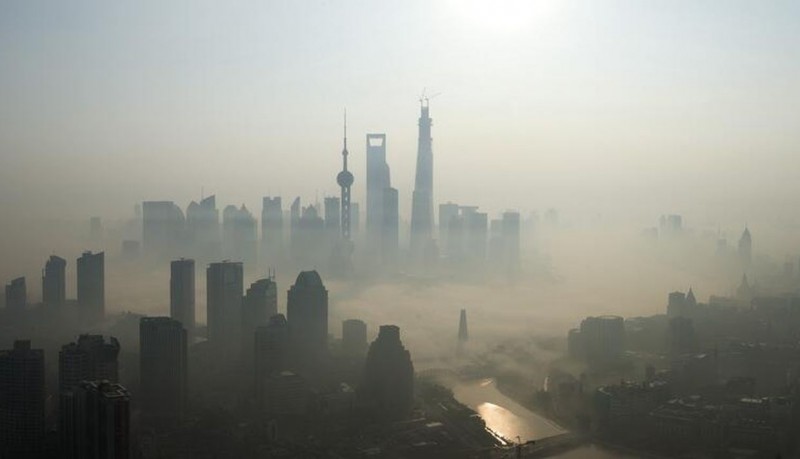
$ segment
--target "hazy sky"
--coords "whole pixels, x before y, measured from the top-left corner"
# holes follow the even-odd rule
[[[682,212],[709,226],[718,221],[753,221],[793,211],[800,191],[798,149],[800,94],[800,3],[791,1],[578,1],[242,2],[169,1],[135,2],[22,0],[0,2],[0,209],[7,215],[30,215],[125,216],[142,199],[172,199],[184,206],[204,190],[218,195],[220,205],[245,202],[257,212],[264,194],[300,195],[307,200],[338,192],[334,178],[340,166],[342,109],[347,106],[356,197],[364,202],[364,133],[386,132],[393,185],[400,189],[401,211],[408,215],[416,149],[417,98],[423,88],[442,94],[432,100],[436,199],[478,204],[492,211],[557,207],[573,211],[629,212],[654,220],[661,212]]]

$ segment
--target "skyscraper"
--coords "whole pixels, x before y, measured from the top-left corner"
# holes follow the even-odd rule
[[[342,153],[343,169],[337,176],[337,183],[340,187],[341,191],[341,211],[342,225],[341,223],[342,238],[346,241],[351,241],[351,222],[350,217],[351,199],[350,192],[354,179],[353,175],[348,169],[348,157],[349,153],[347,149],[346,114],[345,112],[344,128],[343,147]]]
[[[171,262],[170,293],[170,317],[180,322],[190,335],[194,333],[195,323],[195,261],[191,259],[180,259]]]
[[[341,209],[341,202],[339,197],[324,197],[324,224],[326,232],[334,238],[334,240],[338,240],[341,236],[341,222],[342,218]]]
[[[242,326],[241,331],[243,355],[243,361],[248,364],[252,361],[254,345],[254,337],[257,328],[268,324],[270,318],[277,314],[277,287],[274,278],[270,277],[254,281],[247,290],[242,303]]]
[[[398,189],[389,187],[383,190],[382,196],[383,200],[382,205],[381,242],[380,246],[381,252],[381,258],[384,263],[391,263],[396,261],[399,244],[399,198]]]
[[[193,254],[203,260],[208,260],[217,258],[220,254],[220,237],[219,212],[216,206],[216,197],[214,195],[203,198],[199,203],[192,201],[187,208],[186,216],[186,220],[188,232],[188,237],[191,242],[191,249]]]
[[[48,260],[43,271],[42,280],[42,292],[44,305],[49,308],[61,308],[64,304],[66,300],[66,283],[65,272],[67,263],[65,259],[52,255]]]
[[[184,233],[185,229],[185,218],[181,209],[173,201],[145,201],[142,206],[143,212],[143,231],[142,236],[144,251],[158,258],[178,256],[185,245]]]
[[[183,415],[186,405],[188,386],[187,359],[187,333],[180,322],[166,317],[142,317],[140,321],[140,369],[142,402],[146,413],[155,417],[179,418]]]
[[[344,320],[342,326],[342,347],[344,352],[348,355],[361,355],[367,350],[367,326],[365,322],[357,319]]]
[[[24,277],[20,277],[13,280],[5,286],[5,297],[7,310],[17,312],[23,311],[27,304],[27,297],[26,282]]]
[[[105,310],[105,293],[104,270],[104,252],[94,253],[87,251],[82,254],[77,260],[77,295],[78,305],[84,317],[89,320],[96,321],[104,319]]]
[[[242,318],[243,280],[243,265],[239,262],[222,262],[210,264],[207,269],[207,311],[208,341],[219,350],[237,350],[241,342],[240,338]]]
[[[262,232],[262,250],[268,263],[272,262],[282,253],[283,243],[283,221],[281,197],[263,197],[262,202],[261,230]]]
[[[106,380],[112,382],[118,382],[118,356],[121,348],[117,339],[110,336],[107,342],[102,335],[94,335],[84,334],[79,336],[78,341],[62,346],[59,355],[59,390],[62,394],[75,388],[83,380]]]
[[[748,228],[746,226],[738,242],[738,251],[739,257],[743,265],[747,267],[751,264],[752,258],[752,240],[751,235]]]
[[[61,428],[67,430],[62,435],[62,443],[59,457],[66,459],[128,459],[130,455],[130,395],[123,386],[105,381],[82,381],[75,390],[74,395],[63,408]]]
[[[317,271],[304,271],[299,274],[294,285],[288,290],[287,313],[289,336],[294,356],[294,361],[300,368],[308,368],[320,364],[327,352],[328,326],[328,294]]]
[[[521,229],[520,216],[519,212],[509,211],[503,213],[502,220],[502,226],[503,246],[505,257],[504,261],[509,272],[513,273],[518,270],[520,257],[520,237]]]
[[[118,357],[120,350],[119,342],[112,336],[107,342],[102,335],[85,335],[80,336],[77,342],[63,345],[59,353],[59,430],[60,444],[63,457],[77,459],[87,457],[85,447],[81,442],[85,442],[86,419],[84,414],[75,411],[85,409],[85,395],[79,391],[83,381],[103,381],[114,383],[118,382]]]
[[[412,197],[411,238],[411,249],[413,257],[419,255],[429,243],[432,237],[433,223],[433,157],[431,131],[432,121],[429,115],[428,98],[422,98],[421,103],[421,113],[418,124],[419,126],[418,151],[416,167],[415,186]]]
[[[232,259],[241,261],[249,267],[253,267],[257,257],[257,224],[256,220],[244,204],[238,210],[234,205],[229,205],[223,211],[223,251],[226,257]]]
[[[391,186],[390,169],[386,161],[386,134],[366,134],[367,190],[367,212],[366,231],[372,247],[378,247],[382,238],[383,222],[383,206],[384,202],[383,195],[384,191]]]
[[[270,317],[268,324],[258,327],[255,332],[255,347],[254,362],[255,390],[256,398],[263,405],[267,379],[273,374],[287,369],[289,363],[288,358],[289,348],[288,325],[285,316],[281,314],[277,314]]]
[[[409,413],[413,402],[413,385],[414,371],[409,352],[405,349],[400,339],[400,332],[399,327],[392,325],[384,325],[380,327],[378,337],[370,346],[367,356],[364,373],[364,382],[361,390],[364,398],[375,415],[382,418],[391,419],[401,419]]]
[[[0,457],[9,458],[39,458],[43,450],[45,427],[45,374],[44,351],[40,349],[31,349],[30,341],[15,341],[13,349],[0,351]]]

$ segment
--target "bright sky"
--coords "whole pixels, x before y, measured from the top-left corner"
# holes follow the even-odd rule
[[[305,201],[337,192],[334,178],[340,167],[342,109],[347,106],[355,196],[364,202],[364,137],[367,132],[386,132],[393,184],[400,190],[402,213],[409,214],[416,146],[417,99],[422,90],[442,94],[432,100],[436,200],[477,204],[493,212],[509,208],[538,211],[554,205],[564,212],[632,213],[654,223],[660,213],[681,212],[703,225],[770,218],[796,211],[800,190],[798,150],[800,131],[800,3],[791,1],[468,0],[383,2],[281,1],[263,2],[150,1],[138,2],[20,0],[0,2],[0,209],[8,216],[26,207],[32,215],[128,216],[135,202],[145,199],[172,199],[184,206],[204,190],[217,194],[220,205],[244,202],[258,212],[262,194],[301,195]]]

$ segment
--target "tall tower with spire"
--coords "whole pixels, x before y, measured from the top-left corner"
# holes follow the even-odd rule
[[[337,182],[341,189],[341,230],[342,238],[346,241],[350,241],[351,237],[351,228],[350,224],[351,208],[351,203],[350,199],[351,191],[351,187],[354,181],[354,176],[348,169],[347,131],[346,118],[346,110],[344,116],[344,130],[342,155],[343,161],[343,170],[337,174]]]
[[[416,167],[415,186],[412,197],[411,236],[411,249],[413,255],[421,252],[432,237],[433,225],[433,157],[431,132],[432,120],[429,116],[429,101],[426,96],[419,100],[421,104],[421,113],[418,124],[419,128],[418,151]]]

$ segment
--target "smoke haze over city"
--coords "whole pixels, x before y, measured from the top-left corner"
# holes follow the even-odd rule
[[[672,457],[678,454],[728,458],[741,449],[759,457],[797,457],[796,433],[800,422],[800,193],[798,144],[800,93],[800,5],[791,2],[560,0],[212,2],[53,2],[5,1],[0,7],[0,275],[4,290],[0,320],[0,458],[299,457]],[[86,429],[105,409],[116,414],[116,438]]]

